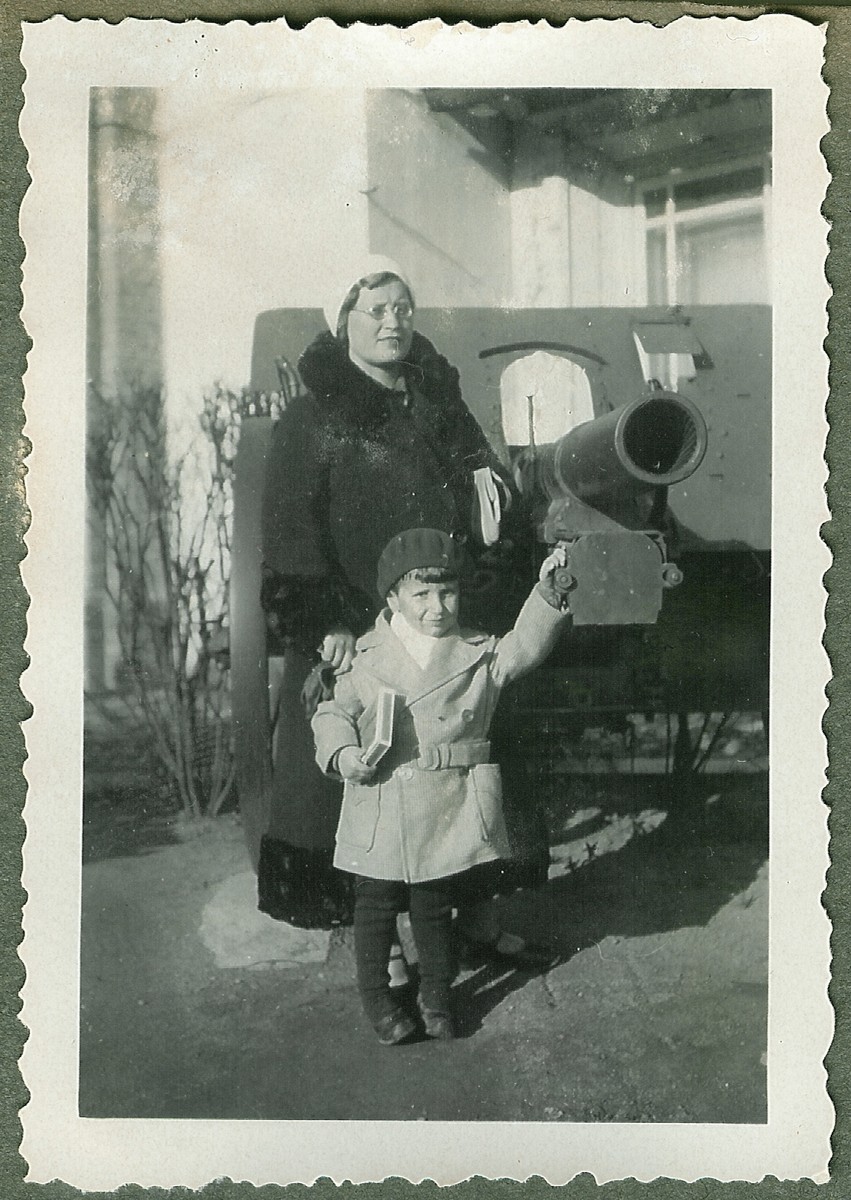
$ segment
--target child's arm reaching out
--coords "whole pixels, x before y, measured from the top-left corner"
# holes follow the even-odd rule
[[[562,547],[558,547],[542,562],[538,580],[523,607],[512,630],[498,643],[494,664],[495,677],[500,686],[522,675],[543,661],[551,651],[558,639],[567,612],[554,585],[554,573],[567,564],[567,551]]]

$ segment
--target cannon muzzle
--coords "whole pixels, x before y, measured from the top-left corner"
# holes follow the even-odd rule
[[[577,426],[553,447],[548,490],[552,498],[569,494],[593,506],[628,493],[632,495],[682,482],[697,469],[706,451],[707,441],[706,425],[698,409],[688,399],[668,393],[653,393],[636,399],[612,412]]]

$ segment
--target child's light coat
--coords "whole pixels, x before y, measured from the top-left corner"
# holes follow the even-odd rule
[[[451,875],[478,864],[510,855],[503,816],[499,765],[489,763],[488,731],[502,687],[540,663],[552,648],[564,618],[535,590],[526,602],[511,632],[502,638],[467,632],[439,639],[427,667],[421,669],[391,630],[386,610],[371,630],[361,638],[351,670],[336,681],[334,698],[319,705],[313,720],[319,767],[327,773],[336,753],[345,746],[368,746],[372,738],[378,693],[389,687],[400,696],[392,746],[369,783],[345,783],[334,865],[344,870],[374,878],[422,882]]]

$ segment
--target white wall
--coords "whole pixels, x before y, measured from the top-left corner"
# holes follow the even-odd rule
[[[474,137],[446,114],[432,113],[422,95],[398,90],[375,91],[367,93],[367,132],[369,155],[369,226],[371,251],[395,257],[411,273],[419,306],[496,306],[506,302],[511,293],[511,236],[506,164],[484,150]]]
[[[571,229],[569,199],[570,185],[564,177],[564,156],[560,139],[541,133],[527,133],[517,136],[511,195],[511,215],[513,278],[512,300],[520,306],[541,307],[558,307],[569,303],[571,292]]]
[[[517,131],[511,197],[514,278],[513,303],[519,306],[540,307],[629,306],[643,301],[643,261],[638,261],[634,211],[630,186],[624,179],[596,164],[591,170],[562,138],[546,134],[531,124]]]
[[[362,92],[279,91],[271,94],[221,93],[202,98],[178,88],[163,90],[160,107],[164,372],[172,413],[196,413],[201,391],[218,379],[236,389],[248,383],[254,318],[261,310],[277,307],[321,305],[329,273],[338,257],[367,249],[365,100]]]

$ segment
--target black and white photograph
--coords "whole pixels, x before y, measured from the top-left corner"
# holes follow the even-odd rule
[[[33,1098],[23,1118],[33,1177],[101,1187],[130,1182],[198,1185],[222,1173],[262,1182],[491,1177],[698,1178],[823,1177],[833,1117],[821,1063],[830,1040],[828,921],[818,901],[827,865],[822,718],[828,669],[822,648],[825,393],[824,90],[818,29],[782,16],[681,21],[662,29],[608,20],[459,32],[434,22],[421,33],[314,22],[308,29],[55,21],[31,29],[23,130],[34,182],[23,212],[25,323],[35,345],[26,383],[32,455],[30,743],[24,1017],[33,1032],[21,1065]],[[42,102],[53,87],[71,114],[50,129]],[[68,189],[63,220],[44,213]]]

